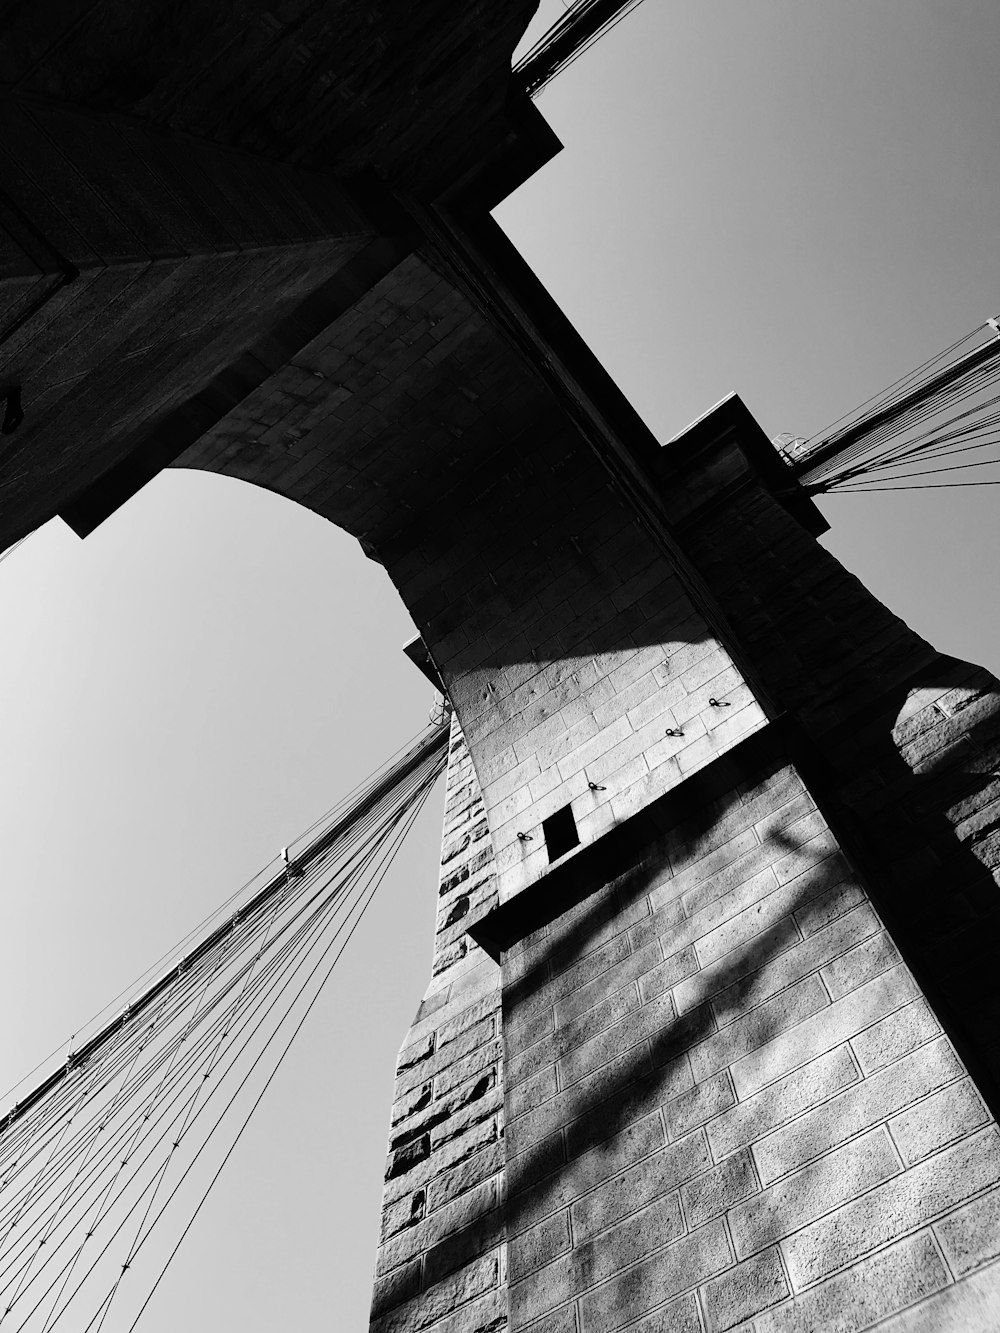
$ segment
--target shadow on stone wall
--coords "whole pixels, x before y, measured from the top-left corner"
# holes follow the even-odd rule
[[[718,1070],[692,1084],[687,1052],[749,1012],[741,1054],[760,1047],[790,1026],[782,1007],[751,1008],[776,991],[767,984],[767,965],[831,920],[830,892],[851,885],[853,871],[831,842],[826,858],[806,867],[786,887],[798,886],[779,920],[710,965],[710,986],[681,1014],[663,1004],[669,988],[698,974],[691,933],[679,935],[676,952],[668,942],[682,921],[679,898],[663,897],[671,854],[688,846],[701,856],[740,799],[735,793],[657,844],[626,874],[506,955],[504,1001],[508,1082],[507,1230],[514,1236],[574,1200],[581,1189],[577,1158],[660,1111],[671,1142],[693,1131],[736,1102],[725,1054],[718,1056]],[[999,828],[997,716],[1000,702],[992,676],[944,658],[916,684],[887,698],[859,741],[863,771],[841,787],[827,779],[811,789],[844,842],[893,938],[988,1101],[996,1108],[995,1025],[998,1012],[996,970],[984,964],[1000,947],[1000,918],[992,866]],[[637,980],[628,963],[659,933],[667,956],[655,986],[643,988],[639,1006],[620,1018],[607,1007]],[[592,1041],[596,1066],[558,1093],[546,1082],[545,1065]],[[583,1287],[613,1272],[606,1238],[575,1245],[571,1267]],[[762,845],[768,865],[806,850],[792,829],[770,829]],[[702,893],[692,905],[697,912],[730,890],[725,867],[701,884]],[[516,1283],[523,1274],[515,1245],[511,1255],[512,1327],[538,1312],[520,1312]],[[609,964],[609,947],[628,930],[632,952]],[[634,1021],[631,1050],[614,1049],[614,1023],[622,1033]],[[552,1003],[561,1007],[563,1022],[555,1034],[544,1029]],[[659,1026],[643,1031],[639,1015],[658,1008]],[[654,892],[659,919],[646,915],[644,900]],[[857,890],[838,910],[845,913],[864,899]],[[587,987],[575,1015],[571,996]],[[898,961],[890,946],[882,966]],[[586,1032],[588,1015],[595,1016],[593,1033]]]
[[[851,877],[840,856],[835,865],[819,876],[805,872],[808,882],[780,921],[712,969],[711,995],[684,1014],[675,1014],[627,1051],[610,1055],[605,1066],[554,1096],[552,1133],[537,1138],[540,1126],[529,1123],[547,1103],[526,1112],[528,1133],[518,1132],[519,1117],[508,1122],[507,1223],[512,1233],[547,1213],[561,1190],[560,1169],[576,1157],[671,1101],[677,1125],[692,1129],[734,1100],[720,1095],[720,1076],[693,1085],[687,1062],[687,1050],[720,1030],[727,1020],[754,1002],[755,977],[770,960],[802,940],[793,913],[824,890]],[[667,839],[663,840],[627,873],[556,923],[542,939],[529,939],[517,953],[528,969],[504,988],[504,1027],[509,1067],[522,1074],[507,1100],[526,1082],[522,1070],[531,1062],[532,1048],[518,1049],[554,1002],[570,998],[576,985],[552,995],[559,976],[573,976],[600,947],[628,929],[638,951],[663,931],[666,963],[675,965],[661,993],[644,995],[643,1006],[662,1001],[670,986],[698,972],[693,941],[672,952],[668,942],[672,921],[680,920],[680,898],[659,909],[659,918],[635,911],[651,891],[670,882]],[[564,1025],[565,1052],[557,1037],[539,1038],[546,1057],[560,1057],[586,1038],[570,1018]],[[797,849],[797,840],[778,830],[767,838],[768,860],[775,861]],[[618,983],[624,989],[637,979],[630,973],[617,977],[614,963],[604,973],[595,959],[596,976],[605,976],[608,995],[597,1003],[604,1008]],[[696,847],[728,813],[717,808],[699,829],[688,824],[684,832]],[[763,1023],[755,1035],[759,1046],[780,1030]],[[565,1142],[557,1125],[566,1126]]]

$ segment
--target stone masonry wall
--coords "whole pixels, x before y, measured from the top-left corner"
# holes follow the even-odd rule
[[[975,933],[995,919],[996,696],[989,676],[937,654],[845,573],[738,458],[676,490],[675,527],[768,691],[796,725],[771,725],[771,768],[754,770],[740,733],[657,789],[642,781],[577,853],[504,887],[488,854],[502,828],[536,828],[549,808],[536,772],[519,807],[496,787],[484,802],[462,737],[453,738],[435,980],[403,1052],[375,1311],[377,1332],[469,1333],[482,1328],[564,1333],[672,1329],[779,1331],[985,1328],[1000,1304],[1000,1142],[986,1099],[993,1019],[993,971],[961,972]],[[585,510],[577,546],[550,523],[557,558],[582,563],[578,595],[556,640],[563,651],[513,657],[513,675],[484,673],[479,710],[464,696],[481,776],[494,783],[485,739],[496,729],[515,752],[537,699],[555,770],[578,745],[566,706],[587,710],[589,684],[573,680],[585,652],[619,634],[614,582],[638,556],[628,522],[604,537],[620,568],[597,598]],[[695,661],[687,626],[671,642],[672,582],[658,578],[616,643],[650,691],[631,703],[662,724],[688,692],[721,714],[727,702],[708,678],[674,694]],[[462,935],[466,926],[541,902],[556,871],[563,886],[579,883],[577,902],[503,955],[503,979]],[[449,1094],[473,1066],[485,1093],[504,1088],[503,1115],[485,1100],[469,1115]],[[586,870],[614,830],[621,863],[612,884],[590,894]],[[934,940],[941,940],[954,976],[935,977]],[[748,765],[738,786],[719,775],[730,760]],[[445,534],[453,560],[461,550],[462,522]],[[652,811],[662,830],[652,845],[640,830]],[[440,1179],[459,1181],[459,1194],[431,1194]],[[488,594],[469,614],[497,614]]]
[[[504,955],[510,1328],[535,1333],[607,1333],[611,1330],[771,1333],[865,1330],[906,1309],[892,1330],[994,1327],[979,1320],[1000,1295],[1000,1164],[998,1129],[794,768],[783,764],[704,805],[697,819],[670,826],[616,880]]]
[[[507,1310],[503,1204],[503,1083],[500,968],[466,937],[463,924],[470,907],[485,907],[496,901],[496,881],[489,835],[471,761],[457,721],[453,720],[448,770],[439,902],[432,979],[398,1059],[371,1326],[373,1333],[395,1333],[433,1327],[436,1333],[487,1333],[506,1328]]]
[[[516,894],[547,870],[549,862],[540,822],[570,804],[583,846],[765,723],[766,709],[734,664],[705,607],[697,604],[669,552],[649,533],[551,393],[467,296],[420,252],[408,257],[178,460],[178,465],[211,469],[268,487],[311,508],[360,538],[387,568],[443,677],[476,765],[493,839],[501,897]]]
[[[777,705],[799,719],[823,771],[823,784],[890,929],[995,1112],[1000,1104],[1000,983],[995,963],[1000,944],[1000,685],[989,672],[938,652],[881,603],[786,512],[739,453],[738,439],[725,438],[689,465],[687,490],[698,502],[681,521],[686,547],[715,594]],[[729,487],[706,485],[707,468],[717,469],[725,461]],[[676,489],[667,485],[666,503]]]
[[[508,448],[502,473],[466,489],[462,511],[443,534],[433,529],[407,557],[411,567],[421,560],[461,571],[466,586],[455,590],[465,618],[435,650],[476,764],[493,838],[502,900],[522,891],[547,871],[550,862],[541,822],[569,804],[582,848],[766,722],[766,713],[664,553],[618,495],[573,430],[548,421]],[[408,581],[401,582],[408,604],[419,604]]]

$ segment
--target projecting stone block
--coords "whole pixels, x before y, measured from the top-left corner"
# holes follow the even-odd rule
[[[419,1213],[410,1219],[412,1223],[380,1248],[376,1272],[381,1275],[424,1252],[431,1252],[449,1237],[458,1236],[471,1232],[485,1219],[496,1218],[498,1226],[502,1229],[502,1218],[497,1207],[497,1182],[490,1180],[462,1196],[453,1203],[437,1210],[431,1217],[424,1218],[424,1191],[420,1192]],[[493,1248],[503,1236],[483,1245],[479,1249]]]
[[[454,1167],[430,1178],[426,1188],[427,1208],[429,1212],[440,1207],[501,1171],[505,1165],[502,1143],[493,1141],[487,1147],[464,1160]]]
[[[372,1320],[371,1333],[415,1333],[452,1314],[458,1308],[498,1286],[499,1277],[499,1259],[495,1253],[483,1257],[458,1272],[440,1281],[416,1298]],[[456,1330],[462,1326],[456,1321]]]

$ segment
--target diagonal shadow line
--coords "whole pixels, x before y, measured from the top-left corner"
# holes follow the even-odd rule
[[[836,855],[820,870],[803,875],[803,889],[779,921],[715,968],[712,995],[679,1017],[672,1009],[660,1028],[611,1061],[604,1077],[585,1076],[559,1094],[559,1129],[516,1152],[519,1121],[533,1114],[533,1106],[508,1123],[507,1200],[440,1248],[435,1272],[452,1271],[502,1234],[516,1235],[572,1196],[571,1163],[663,1106],[677,1111],[671,1142],[700,1126],[717,1111],[696,1106],[699,1090],[729,1079],[724,1068],[691,1089],[683,1075],[689,1047],[713,1035],[752,1005],[768,964],[801,940],[791,914],[808,910],[808,903],[854,875],[843,859]],[[965,763],[962,746],[929,760],[916,773],[901,756],[891,730],[909,691],[888,694],[875,734],[866,742],[865,763],[892,796],[889,816],[880,808],[868,819],[863,797],[850,811],[842,800],[837,815],[822,802],[836,803],[838,781],[808,786],[858,870],[892,936],[983,1090],[984,1073],[962,1048],[962,1028],[931,978],[921,978],[919,948],[906,921],[900,921],[898,893],[890,881],[892,855],[879,844],[878,832],[917,826],[920,841],[940,850],[924,876],[936,901],[941,902],[940,867],[965,883],[988,882],[995,900],[995,884],[987,869],[963,843],[946,811],[958,799],[979,793],[995,781],[1000,762],[1000,743],[991,714],[968,727],[981,771]],[[545,992],[618,935],[651,917],[636,912],[637,904],[663,877],[667,840],[661,839],[635,864],[604,889],[558,919],[558,926],[505,954],[504,1024],[508,1046],[508,1069],[544,1047],[546,1035],[540,1028],[522,1055],[511,1048],[530,1037],[530,1026],[546,1008]],[[719,824],[736,798],[731,796],[687,815],[681,830],[689,845],[710,850]],[[768,836],[774,858],[796,850],[796,840],[778,828]],[[763,1044],[772,1034],[765,1019],[754,1035],[754,1046]],[[589,1241],[577,1248],[584,1267],[595,1250]],[[999,934],[994,929],[983,946],[995,950]],[[683,949],[673,956],[683,971],[686,965]],[[685,1127],[682,1113],[691,1102],[691,1119]],[[530,1077],[507,1089],[515,1094]],[[950,683],[947,666],[939,683]],[[914,876],[904,878],[912,891]],[[762,772],[751,783],[767,780]]]
[[[687,1060],[688,1049],[718,1032],[753,997],[754,979],[770,960],[802,940],[792,914],[813,895],[806,888],[777,925],[734,952],[726,964],[712,969],[712,995],[679,1017],[670,1003],[670,1016],[659,1030],[650,1034],[589,1078],[585,1075],[540,1108],[553,1105],[562,1126],[508,1158],[507,1222],[510,1233],[520,1231],[532,1217],[543,1214],[560,1189],[562,1170],[575,1158],[617,1134],[635,1119],[658,1110],[663,1103],[692,1091]],[[517,1040],[516,1012],[540,994],[552,978],[549,966],[585,957],[606,921],[628,921],[627,909],[664,877],[649,858],[625,875],[603,902],[589,905],[563,938],[549,944],[544,958],[530,973],[505,989],[505,1008],[513,1012],[515,1026],[508,1040]],[[798,842],[778,830],[767,838],[774,860],[797,849]],[[761,1045],[782,1028],[762,1022],[753,1045]],[[508,1124],[508,1153],[518,1145],[517,1117]],[[836,879],[844,879],[849,873],[840,860]],[[566,1051],[572,1050],[572,1035],[567,1033]],[[546,1052],[559,1058],[559,1048]],[[531,1058],[530,1045],[522,1058]]]
[[[712,1036],[753,1002],[755,984],[770,961],[802,939],[791,916],[815,896],[813,881],[779,923],[733,954],[727,966],[716,970],[712,997],[680,1017],[675,1014],[656,1034],[610,1063],[606,1079],[581,1079],[576,1092],[559,1093],[561,1128],[508,1157],[507,1230],[514,1235],[558,1206],[566,1167],[579,1155],[602,1144],[636,1120],[671,1101],[678,1106],[686,1095],[671,1078],[683,1068],[688,1048]],[[929,762],[917,773],[901,758],[889,723],[870,750],[897,789],[894,802],[898,819],[919,819],[922,840],[948,852],[945,864],[969,883],[993,881],[987,869],[962,842],[944,811],[956,797],[981,792],[997,775],[956,765],[954,753]],[[652,887],[659,871],[648,860],[620,880],[602,902],[588,905],[563,939],[552,939],[534,967],[505,988],[505,1008],[512,1014],[511,1039],[518,1040],[517,1015],[574,961],[584,958],[608,921],[627,921],[628,906]],[[863,877],[883,869],[885,858],[872,855],[870,831],[856,813],[834,830],[856,855]],[[882,890],[871,895],[907,961],[919,975],[921,958],[911,931],[898,922],[892,894]],[[955,1021],[954,1006],[938,986],[923,984],[947,1032],[962,1051],[962,1028]],[[969,728],[973,748],[983,749],[997,733],[993,716]],[[769,834],[776,856],[796,849],[795,840],[779,830]],[[769,1025],[766,1019],[754,1033],[753,1046],[762,1045],[788,1024]],[[852,875],[839,856],[829,888]],[[981,1086],[990,1081],[980,1062],[965,1056]],[[508,1125],[509,1146],[517,1148],[518,1117]],[[594,1249],[587,1242],[577,1260],[584,1269]],[[886,711],[897,717],[904,700],[890,699]],[[688,1131],[715,1114],[714,1110],[687,1125]],[[710,1078],[729,1080],[724,1066]],[[995,929],[990,935],[994,947],[1000,935]]]

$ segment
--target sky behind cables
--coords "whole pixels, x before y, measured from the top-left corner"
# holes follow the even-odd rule
[[[538,102],[566,149],[497,211],[499,220],[658,437],[667,439],[735,388],[769,434],[812,435],[1000,310],[997,254],[1000,225],[999,9],[994,0],[648,0],[540,95]],[[318,816],[425,725],[432,690],[399,650],[413,628],[384,574],[345,534],[282,499],[217,475],[166,472],[84,542],[54,521],[0,564],[0,689],[5,700],[0,795],[6,885],[0,942],[1,1076],[6,1088],[50,1051],[57,1062],[76,1025],[119,991]],[[143,1321],[144,1333],[270,1333],[280,1327],[360,1331],[366,1324],[395,1055],[429,975],[441,799],[436,794],[355,940]],[[822,497],[833,530],[823,542],[934,645],[999,671],[997,488]]]

